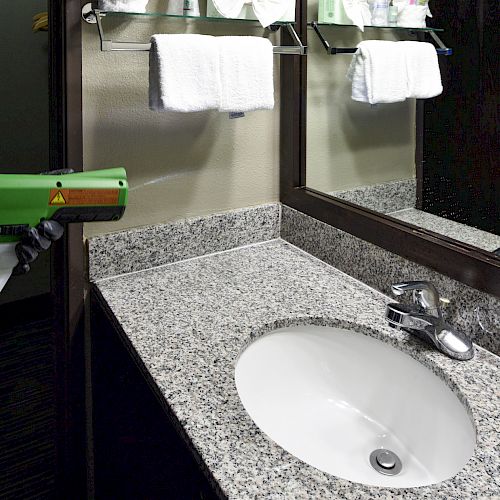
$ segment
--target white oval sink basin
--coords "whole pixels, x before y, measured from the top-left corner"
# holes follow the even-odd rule
[[[236,386],[243,405],[258,427],[281,447],[305,462],[323,471],[351,481],[377,486],[398,487],[416,487],[436,483],[452,477],[461,470],[473,453],[475,444],[475,431],[466,410],[448,386],[428,369],[408,355],[380,341],[362,334],[337,328],[305,325],[277,330],[260,338],[249,346],[238,359],[235,372]],[[370,454],[377,449],[389,450],[399,457],[402,467],[399,473],[391,476],[391,464],[385,464],[384,474],[370,466]]]

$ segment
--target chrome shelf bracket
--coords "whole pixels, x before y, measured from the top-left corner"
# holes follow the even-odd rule
[[[114,41],[106,37],[102,23],[102,19],[106,14],[99,10],[93,8],[92,3],[87,3],[82,8],[82,20],[89,24],[96,24],[101,44],[101,51],[107,52],[110,51],[149,51],[151,48],[151,43],[127,42]],[[284,25],[294,42],[294,45],[286,46],[273,46],[273,53],[283,55],[307,55],[307,46],[303,45],[299,37],[292,24],[283,25],[271,25],[270,30],[275,31]]]
[[[313,21],[311,25],[321,42],[327,53],[331,55],[344,54],[352,54],[356,52],[358,48],[346,48],[332,47],[326,39],[322,33],[317,22]]]
[[[439,56],[440,55],[451,56],[453,53],[453,49],[446,47],[445,45],[437,34],[437,33],[431,31],[427,33],[429,33],[431,37],[438,46],[436,50]]]

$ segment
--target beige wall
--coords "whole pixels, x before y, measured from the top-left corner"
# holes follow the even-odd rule
[[[157,223],[269,202],[278,201],[279,146],[279,101],[277,92],[275,110],[250,112],[243,118],[230,120],[227,113],[210,112],[186,114],[153,112],[148,109],[148,53],[120,53],[100,52],[96,27],[85,25],[83,29],[83,99],[84,121],[84,165],[87,170],[123,165],[127,170],[131,189],[128,208],[123,219],[116,223],[101,223],[86,225],[85,232],[87,236],[141,225]],[[164,32],[199,32],[209,34],[262,34],[264,30],[236,24],[209,24],[194,21],[155,19],[133,20],[105,20],[105,27],[113,25],[112,38],[119,40],[149,41],[150,34]],[[279,69],[279,58],[275,56],[276,76]],[[276,77],[275,87],[278,91],[279,81]],[[155,9],[155,3],[151,1],[150,9]]]
[[[131,187],[129,205],[123,219],[119,222],[87,225],[85,231],[88,236],[141,225],[158,223],[278,200],[279,148],[278,57],[276,57],[276,106],[273,112],[263,111],[248,113],[245,118],[230,120],[227,114],[212,112],[190,114],[158,113],[148,110],[148,53],[101,53],[95,26],[83,25],[83,42],[84,165],[87,170],[123,165],[127,170]],[[308,185],[326,191],[405,178],[414,177],[414,102],[374,107],[351,101],[349,83],[344,79],[351,56],[329,56],[324,53],[315,34],[309,30],[308,83],[308,133],[307,137]],[[114,39],[148,41],[150,34],[162,32],[198,32],[217,35],[228,34],[262,34],[263,30],[238,24],[208,24],[201,22],[180,20],[115,18],[104,20]],[[354,45],[363,38],[355,29],[326,27],[328,38],[346,46]],[[165,8],[165,2],[150,0],[150,10]],[[316,18],[316,7],[311,4],[310,20]]]
[[[415,145],[415,134],[414,101],[371,107],[367,104],[351,101],[351,84],[345,77],[351,60],[349,55],[329,56],[324,50],[312,28],[308,33],[308,53],[307,185],[324,192],[414,177],[415,173],[414,153]],[[354,27],[320,27],[332,45],[354,47],[364,39],[377,38],[396,39],[390,32],[386,34],[367,29],[364,35]],[[317,2],[309,2],[309,20],[317,19]]]

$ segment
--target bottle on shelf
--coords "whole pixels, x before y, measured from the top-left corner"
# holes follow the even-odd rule
[[[195,17],[199,17],[200,15],[199,1],[197,0],[184,0],[183,7],[183,15],[188,16]]]
[[[388,26],[388,20],[389,0],[377,0],[373,3],[372,22],[372,26]]]
[[[168,0],[167,14],[181,16],[200,17],[200,11],[199,4],[198,0]]]
[[[390,3],[388,9],[388,26],[397,26],[398,14],[398,7],[395,5],[393,0],[390,0]]]

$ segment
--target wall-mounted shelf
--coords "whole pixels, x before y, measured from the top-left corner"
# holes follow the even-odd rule
[[[429,34],[437,46],[436,51],[438,55],[450,56],[453,52],[451,48],[446,47],[437,34],[437,32],[441,32],[445,30],[428,27],[424,28],[417,28],[395,27],[385,26],[381,27],[377,26],[366,26],[366,28],[373,29],[387,29],[410,32],[410,34],[415,33],[420,33]],[[335,47],[330,44],[323,34],[320,27],[332,26],[336,27],[355,27],[350,25],[344,25],[329,23],[320,23],[314,21],[308,24],[308,26],[312,27],[320,40],[327,53],[331,55],[344,54],[352,54],[357,51],[357,47]]]
[[[410,30],[416,32],[444,32],[444,29],[440,28],[429,27],[419,28],[414,28],[398,26],[378,26],[366,25],[364,29],[373,29],[377,30],[382,29],[387,29],[399,31],[406,31]],[[314,23],[319,26],[332,26],[338,28],[356,28],[356,26],[348,24],[329,23],[314,21],[307,24],[310,26]]]
[[[99,10],[101,18],[106,17],[112,18],[115,17],[129,18],[136,17],[140,17],[144,19],[153,18],[191,19],[200,21],[230,23],[241,23],[249,25],[254,25],[262,27],[257,19],[228,18],[211,16],[194,16],[170,14],[161,12],[150,12],[140,13],[128,12],[106,11]],[[278,21],[268,27],[273,31],[278,30],[280,26],[290,24],[290,22]]]
[[[82,19],[89,24],[96,24],[101,43],[101,51],[149,51],[151,47],[151,43],[136,42],[113,41],[106,36],[103,25],[102,19],[106,17],[128,17],[157,18],[188,19],[211,22],[223,22],[228,23],[241,22],[247,24],[258,24],[258,20],[242,19],[232,19],[213,17],[175,15],[163,13],[141,13],[119,12],[110,12],[93,9],[91,3],[87,3],[82,8]],[[292,23],[278,22],[268,27],[272,31],[276,31],[283,27],[287,30],[295,45],[285,46],[274,46],[272,51],[276,54],[285,55],[307,55],[307,46],[303,45]]]

